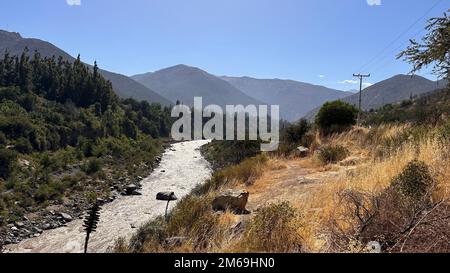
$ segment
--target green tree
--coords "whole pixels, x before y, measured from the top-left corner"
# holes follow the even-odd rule
[[[444,13],[443,17],[434,18],[430,19],[425,29],[429,32],[422,38],[422,42],[418,42],[415,40],[411,40],[409,47],[398,55],[398,58],[402,58],[414,66],[411,73],[414,73],[426,66],[433,65],[433,72],[437,75],[448,80],[450,79],[450,18],[447,13]]]
[[[323,105],[316,117],[315,121],[322,133],[327,135],[343,131],[347,129],[356,123],[357,116],[358,110],[353,106],[347,103],[340,101],[334,101],[332,102],[328,102]]]
[[[16,164],[17,156],[16,152],[13,151],[8,149],[0,149],[0,178],[7,179],[9,178]]]

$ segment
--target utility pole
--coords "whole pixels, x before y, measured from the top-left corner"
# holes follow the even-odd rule
[[[358,111],[357,124],[359,127],[361,118],[361,113],[362,95],[362,89],[363,79],[366,78],[370,77],[370,74],[353,74],[353,76],[359,78],[360,82],[359,100],[359,106]]]

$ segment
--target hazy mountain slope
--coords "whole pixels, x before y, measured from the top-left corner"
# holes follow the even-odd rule
[[[387,104],[397,103],[410,98],[410,97],[426,93],[444,87],[444,82],[435,82],[419,76],[398,75],[373,85],[363,90],[362,95],[362,107],[364,110],[377,109]],[[358,105],[359,98],[359,94],[354,94],[354,95],[341,99],[344,101],[354,105]],[[317,108],[307,114],[305,118],[312,119],[317,113],[319,109]]]
[[[321,105],[327,101],[343,98],[349,95],[350,93],[327,88],[325,87],[290,80],[268,79],[256,79],[248,77],[225,77],[220,77],[225,80],[248,95],[266,103],[274,105],[280,105],[281,116],[289,121],[296,121],[309,111]]]
[[[48,42],[37,39],[26,38],[22,38],[19,33],[9,32],[0,30],[0,54],[3,54],[7,50],[12,55],[17,55],[22,53],[26,46],[32,54],[36,50],[43,56],[61,56],[66,60],[73,61],[75,59],[67,53],[52,44]],[[110,80],[116,93],[123,98],[134,98],[140,100],[146,100],[150,102],[157,102],[166,105],[172,104],[166,99],[148,88],[128,77],[123,75],[103,70],[101,70],[102,75],[107,79]]]
[[[227,82],[198,68],[182,65],[178,65],[150,73],[132,76],[132,78],[148,87],[174,102],[178,100],[187,105],[193,106],[194,97],[203,97],[203,105],[216,104],[222,106],[229,104],[234,105],[240,104],[244,105],[255,104],[262,104],[259,101],[245,94]]]

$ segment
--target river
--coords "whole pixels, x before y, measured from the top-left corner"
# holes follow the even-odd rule
[[[121,237],[128,239],[137,231],[136,227],[139,227],[157,216],[164,214],[166,202],[156,201],[155,199],[157,192],[166,191],[174,191],[179,199],[188,194],[194,187],[211,177],[211,169],[209,164],[201,155],[199,148],[209,142],[204,141],[193,141],[173,144],[164,154],[159,167],[153,171],[151,175],[142,181],[142,196],[123,196],[108,204],[104,205],[101,211],[100,221],[96,232],[91,234],[88,252],[102,253],[107,251],[109,247],[113,245],[115,240]],[[83,220],[78,219],[69,223],[64,227],[46,231],[38,237],[25,240],[15,245],[6,246],[6,252],[31,253],[83,253],[85,234],[82,227]],[[177,203],[171,202],[170,209]]]

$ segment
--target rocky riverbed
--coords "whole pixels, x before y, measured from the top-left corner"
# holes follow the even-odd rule
[[[118,237],[130,238],[137,228],[149,220],[164,213],[166,203],[155,199],[157,192],[164,191],[173,191],[180,198],[186,195],[197,185],[203,182],[211,176],[211,170],[208,162],[202,157],[199,148],[209,141],[192,141],[172,144],[163,155],[159,166],[151,175],[135,185],[131,185],[122,192],[118,192],[114,199],[104,205],[101,214],[100,221],[97,232],[92,234],[89,246],[89,252],[106,252]],[[7,227],[9,233],[15,234],[20,238],[21,233],[25,237],[32,237],[15,244],[5,246],[5,252],[38,252],[75,253],[83,251],[84,235],[82,228],[82,216],[50,211],[45,212],[49,220],[34,224],[32,219],[24,219],[24,222],[17,222]],[[171,202],[172,208],[176,202]]]

